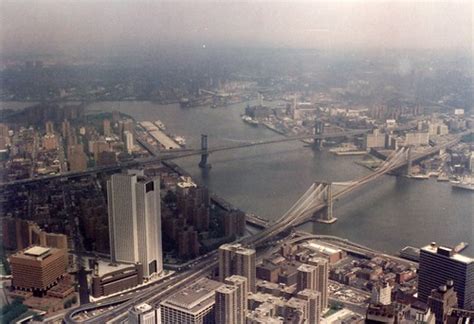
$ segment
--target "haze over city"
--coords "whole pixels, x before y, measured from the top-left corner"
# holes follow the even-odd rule
[[[37,53],[78,55],[83,54],[112,54],[176,47],[208,46],[341,49],[451,49],[467,51],[472,49],[472,1],[306,1],[284,2],[260,1],[127,1],[53,1],[1,1],[2,43],[1,50],[3,54],[18,54]]]

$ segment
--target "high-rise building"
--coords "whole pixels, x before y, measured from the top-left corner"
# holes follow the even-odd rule
[[[46,135],[47,134],[54,134],[54,125],[52,121],[47,121],[45,124]]]
[[[308,260],[308,264],[316,267],[317,269],[316,282],[316,286],[315,290],[321,294],[321,313],[328,308],[328,291],[329,271],[328,260],[324,258],[318,257],[313,257]]]
[[[235,286],[228,285],[224,285],[216,289],[215,298],[215,324],[237,324],[237,316],[238,288]]]
[[[237,287],[236,314],[236,323],[242,324],[246,322],[247,307],[248,301],[248,283],[247,278],[238,275],[234,275],[225,279],[224,282],[228,285]]]
[[[72,171],[82,171],[87,169],[87,160],[88,162],[87,156],[84,151],[83,146],[82,144],[76,144],[78,145],[74,145],[68,146],[67,153],[67,157],[69,165],[69,170]]]
[[[249,290],[255,293],[256,289],[256,250],[245,248],[240,244],[225,244],[220,246],[219,251],[219,278],[222,283],[226,277],[234,275],[239,275],[247,278]]]
[[[134,146],[134,142],[133,133],[129,131],[124,131],[124,137],[125,145],[127,152],[127,153],[131,154],[133,152]]]
[[[321,314],[321,294],[315,290],[305,289],[306,290],[299,291],[297,295],[298,298],[307,301],[308,305],[307,306],[308,315],[307,313],[308,323],[320,323]]]
[[[215,291],[224,284],[219,282],[205,278],[203,278],[188,286],[182,289],[160,303],[162,318],[162,324],[169,324],[184,323],[191,324],[211,324],[215,323],[215,312],[214,308],[215,304]]]
[[[306,289],[315,290],[316,290],[317,282],[317,267],[311,265],[305,264],[303,264],[298,267],[297,278],[297,290],[301,291]]]
[[[420,249],[420,258],[418,276],[418,298],[423,302],[427,303],[432,290],[444,285],[449,280],[453,281],[454,292],[456,291],[460,308],[471,310],[473,309],[474,296],[474,259],[457,253],[451,248],[437,245],[436,243],[432,243]]]
[[[36,295],[42,296],[52,287],[57,284],[62,276],[66,273],[67,263],[67,252],[63,249],[50,248],[37,246],[33,246],[25,250],[10,256],[10,261],[12,276],[12,285],[15,289],[31,291]]]
[[[428,305],[431,311],[434,313],[435,317],[436,324],[441,324],[446,323],[447,316],[449,311],[453,308],[457,308],[458,304],[458,301],[456,293],[453,287],[453,280],[448,280],[445,285],[440,285],[437,289],[433,289],[428,299]]]
[[[143,172],[137,171],[132,171],[127,174],[114,174],[107,183],[109,216],[109,228],[111,255],[113,261],[118,262],[134,263],[139,262],[143,264],[145,277],[162,271],[161,213],[160,206],[160,189],[159,178],[150,179],[143,176]]]
[[[161,324],[161,311],[159,307],[156,309],[148,304],[144,303],[135,306],[130,309],[128,315],[128,323],[133,324]]]
[[[108,119],[104,119],[103,122],[103,135],[106,136],[110,136],[111,134],[111,129],[110,120]]]
[[[388,282],[384,282],[380,284],[375,284],[373,287],[371,297],[371,303],[376,304],[388,305],[391,304],[391,293],[392,289],[389,283]]]

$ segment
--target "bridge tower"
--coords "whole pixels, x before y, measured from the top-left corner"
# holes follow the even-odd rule
[[[322,135],[324,131],[324,123],[321,121],[317,121],[315,122],[314,131],[314,135]],[[315,138],[314,141],[314,148],[318,150],[321,150],[322,148],[322,139],[320,138]]]
[[[202,134],[201,137],[201,151],[202,151],[201,155],[201,159],[199,163],[199,167],[205,169],[210,169],[211,167],[211,165],[207,162],[209,154],[208,151],[208,137],[206,134]]]
[[[413,162],[412,153],[412,146],[410,146],[408,147],[407,156],[407,164],[406,175],[409,177],[411,177],[412,173]]]
[[[320,212],[315,214],[316,221],[321,223],[330,224],[331,224],[337,221],[337,220],[338,219],[333,216],[333,201],[332,184],[330,183],[326,183],[325,186],[324,190],[323,199],[326,203],[326,207],[321,211]]]

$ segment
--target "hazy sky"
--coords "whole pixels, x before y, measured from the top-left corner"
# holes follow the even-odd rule
[[[63,0],[0,0],[0,18],[1,52],[6,53],[47,52],[52,53],[88,52],[132,48],[155,48],[172,45],[213,46],[227,46],[331,48],[345,47],[404,48],[458,48],[471,49],[473,40],[473,10],[471,1],[367,1],[288,1],[284,2],[264,1],[176,1],[104,0],[100,1],[84,0],[79,1]]]

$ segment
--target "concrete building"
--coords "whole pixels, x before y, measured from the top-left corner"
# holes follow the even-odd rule
[[[425,146],[429,144],[429,133],[427,132],[409,132],[411,133],[406,133],[405,138],[405,146],[412,145],[416,146],[421,145]]]
[[[239,275],[247,278],[248,282],[249,291],[255,292],[256,288],[255,284],[256,280],[256,250],[245,248],[240,244],[224,244],[219,247],[219,280],[223,283],[225,278],[234,275]]]
[[[111,134],[111,127],[110,120],[108,119],[104,119],[103,122],[103,135],[106,136],[110,136]]]
[[[74,145],[68,146],[67,151],[67,157],[69,165],[69,170],[72,171],[83,171],[87,169],[87,160],[88,162],[87,156],[84,151],[83,146],[82,144],[78,144]]]
[[[225,279],[225,284],[237,287],[236,313],[236,323],[245,323],[246,319],[248,299],[248,283],[247,278],[238,275],[234,275]]]
[[[202,278],[193,284],[182,289],[160,303],[162,318],[162,324],[169,324],[183,323],[192,324],[211,324],[215,323],[215,314],[214,310],[215,300],[215,291],[224,284],[213,280]]]
[[[299,291],[297,295],[298,298],[307,302],[307,310],[308,314],[307,315],[308,323],[320,323],[321,315],[321,294],[315,290],[305,289],[306,290]]]
[[[16,289],[30,291],[35,295],[42,296],[52,287],[58,283],[65,273],[67,268],[67,253],[64,249],[49,248],[37,246],[33,246],[25,250],[10,256],[10,261],[12,276],[12,286]]]
[[[161,222],[160,187],[159,178],[144,178],[143,172],[132,171],[127,174],[114,174],[107,183],[109,218],[109,228],[111,255],[113,262],[135,263],[140,262],[144,268],[144,276],[148,277],[154,273],[159,273],[163,270],[162,259]]]
[[[317,267],[305,264],[303,264],[298,267],[297,282],[297,290],[301,291],[306,289],[315,290],[316,290],[317,282]]]
[[[420,249],[420,259],[418,275],[418,296],[421,301],[427,303],[433,289],[437,289],[440,286],[445,285],[448,280],[453,280],[454,284],[454,291],[456,291],[460,308],[471,310],[473,309],[474,293],[474,259],[454,252],[452,248],[437,245],[436,243],[432,243]]]
[[[371,299],[371,303],[376,304],[388,305],[391,304],[391,293],[392,289],[389,283],[385,282],[380,284],[375,284],[372,289]]]
[[[328,307],[328,288],[329,272],[329,268],[327,259],[323,258],[315,257],[317,258],[310,258],[307,263],[317,268],[316,277],[316,286],[315,290],[321,294],[321,312],[324,312]]]
[[[453,308],[457,308],[458,304],[457,296],[453,286],[454,284],[452,280],[448,280],[445,285],[440,285],[437,289],[433,289],[430,296],[428,298],[428,305],[430,309],[435,315],[436,324],[441,324],[446,323],[448,312]]]
[[[366,134],[364,138],[363,147],[363,148],[367,150],[371,148],[381,148],[385,147],[386,142],[386,138],[385,134],[381,133],[378,129],[374,129],[372,133],[373,134]]]
[[[113,270],[95,265],[93,274],[92,276],[91,291],[92,296],[96,298],[116,293],[136,286],[143,283],[143,264],[138,263],[130,266],[128,265],[116,265]]]
[[[133,324],[161,324],[161,309],[159,308],[156,309],[148,304],[144,303],[135,306],[130,309],[128,315],[128,323]]]
[[[131,154],[133,152],[134,148],[134,137],[132,132],[128,131],[124,131],[124,138],[125,146],[127,153]]]
[[[228,285],[224,285],[216,289],[215,300],[215,324],[237,324],[237,303],[239,302],[238,297],[238,288],[235,286]]]

